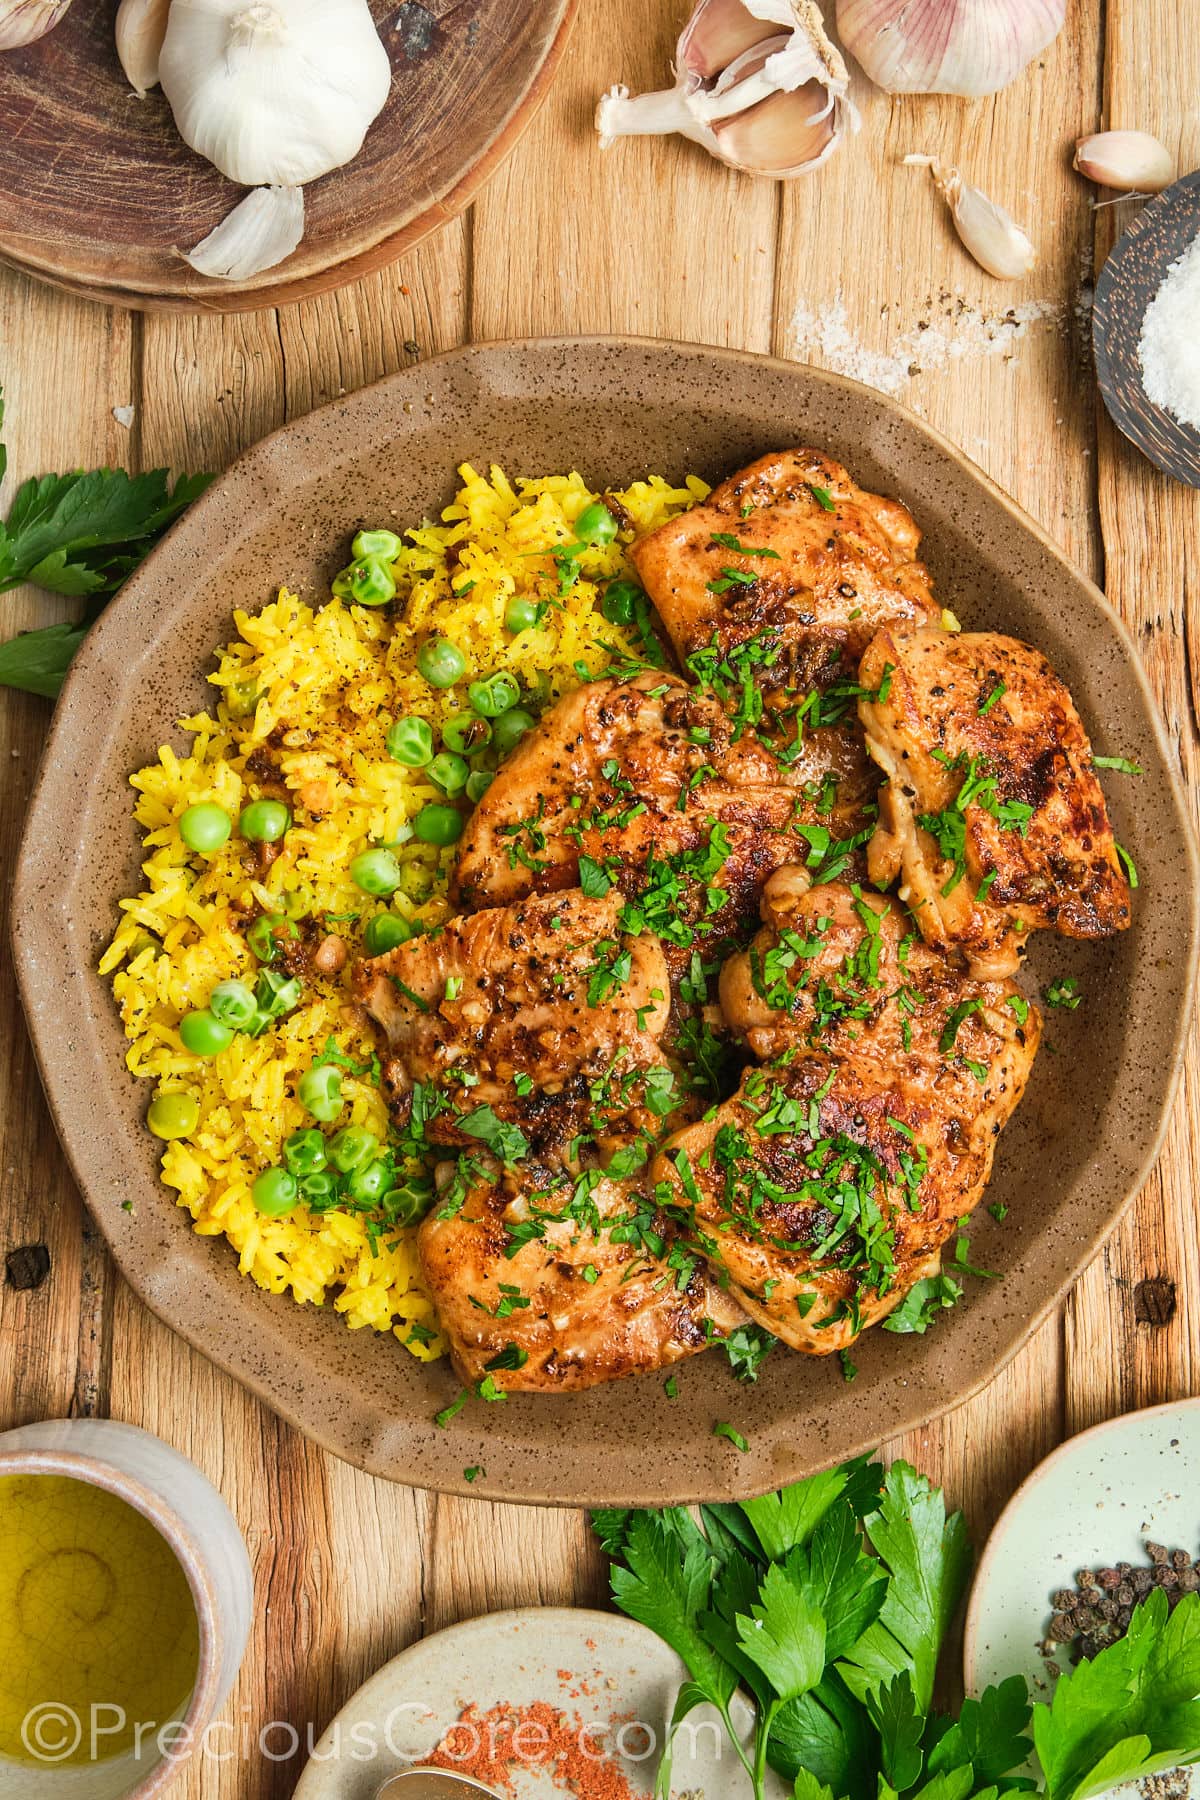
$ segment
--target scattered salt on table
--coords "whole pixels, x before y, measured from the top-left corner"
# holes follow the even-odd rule
[[[1179,420],[1200,430],[1200,234],[1170,267],[1146,312],[1139,342],[1139,353],[1146,395],[1153,404],[1172,413]]]

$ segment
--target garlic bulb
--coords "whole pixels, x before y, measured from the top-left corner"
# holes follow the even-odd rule
[[[0,0],[0,51],[24,46],[41,38],[57,25],[71,4],[71,0]]]
[[[1138,131],[1107,131],[1078,139],[1073,167],[1088,179],[1118,191],[1158,192],[1175,180],[1175,165],[1171,154],[1161,142],[1150,134]]]
[[[1004,209],[966,181],[955,167],[946,168],[934,157],[913,154],[903,158],[905,164],[929,168],[935,184],[950,208],[957,232],[967,250],[986,271],[999,279],[1019,279],[1031,271],[1036,261],[1036,250],[1028,236]]]
[[[390,61],[363,0],[171,0],[159,65],[161,83],[182,138],[232,180],[273,194],[250,208],[245,201],[192,254],[199,272],[213,272],[213,262],[238,269],[226,278],[244,280],[281,260],[299,243],[303,218],[302,185],[353,159],[387,98],[391,79]],[[285,205],[283,191],[294,195]]]
[[[873,82],[888,92],[945,93],[971,97],[994,93],[1009,85],[1034,57],[1055,39],[1065,23],[1067,0],[837,0],[837,25],[842,41]]]
[[[120,0],[115,26],[116,48],[125,75],[141,99],[159,82],[159,62],[166,31],[171,0]]]
[[[161,82],[183,139],[234,181],[247,185],[301,186],[350,160],[360,150],[366,131],[386,101],[391,79],[390,62],[363,0],[172,0],[160,61]]]
[[[752,174],[787,178],[819,167],[833,154],[846,131],[857,129],[858,115],[847,97],[848,75],[840,55],[827,36],[815,0],[700,0],[677,45],[675,88],[631,98],[627,88],[616,86],[600,100],[595,121],[603,149],[620,136],[679,133],[699,143],[731,167]]]

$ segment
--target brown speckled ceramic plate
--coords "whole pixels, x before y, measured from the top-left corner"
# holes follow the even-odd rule
[[[13,911],[21,988],[52,1109],[78,1180],[128,1280],[160,1316],[325,1447],[379,1474],[434,1488],[548,1502],[662,1503],[760,1492],[875,1444],[963,1401],[1001,1369],[1090,1259],[1144,1179],[1160,1144],[1191,1001],[1198,940],[1196,861],[1174,765],[1134,648],[1101,595],[975,466],[906,410],[870,389],[814,369],[732,352],[641,340],[547,340],[469,348],[396,376],[293,423],[246,454],[192,509],[126,587],[83,646],[57,714],[23,844]],[[442,1431],[431,1420],[458,1388],[449,1366],[421,1366],[389,1338],[349,1332],[334,1314],[267,1296],[240,1275],[227,1244],[195,1236],[157,1179],[157,1145],[142,1124],[148,1089],[127,1075],[119,1020],[95,963],[114,926],[117,896],[136,890],[139,850],[127,774],[153,757],[171,722],[212,698],[203,680],[213,648],[229,635],[231,608],[265,603],[281,583],[317,596],[360,524],[419,519],[451,497],[457,463],[500,461],[513,475],[579,468],[594,486],[621,486],[652,471],[717,478],[769,449],[813,443],[845,461],[862,484],[906,500],[926,532],[924,549],[940,591],[968,628],[997,628],[1037,643],[1071,685],[1098,751],[1137,758],[1142,777],[1105,777],[1117,832],[1141,871],[1132,930],[1107,944],[1082,947],[1039,933],[1030,960],[1033,979],[1076,974],[1087,998],[1076,1013],[1055,1012],[1026,1098],[1003,1137],[989,1198],[1009,1207],[1002,1226],[981,1206],[971,1233],[972,1262],[997,1273],[925,1337],[870,1333],[855,1350],[858,1378],[847,1385],[837,1362],[776,1352],[755,1387],[737,1386],[718,1354],[681,1365],[675,1402],[652,1376],[574,1396],[510,1398],[504,1406],[469,1405]],[[711,1430],[727,1419],[749,1439],[745,1454]],[[462,1471],[475,1464],[488,1472],[469,1487]]]

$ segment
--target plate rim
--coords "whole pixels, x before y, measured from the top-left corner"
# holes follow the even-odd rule
[[[921,1398],[905,1380],[893,1381],[895,1408],[887,1434],[907,1433],[963,1404],[992,1383],[1050,1315],[1128,1212],[1159,1156],[1178,1091],[1200,968],[1200,860],[1184,788],[1152,689],[1130,633],[1105,596],[1037,524],[957,446],[894,398],[834,372],[756,353],[655,338],[594,334],[494,340],[465,344],[336,399],[275,429],[237,457],[168,533],[107,608],[79,651],[55,712],[19,843],[12,901],[12,947],[23,1008],[51,1115],[80,1193],[116,1259],[105,1208],[91,1205],[83,1173],[87,1149],[83,1133],[66,1124],[49,1072],[60,1048],[50,1012],[39,1015],[40,945],[47,927],[38,918],[31,865],[34,842],[54,805],[52,773],[58,747],[76,731],[75,714],[113,621],[135,611],[177,532],[201,532],[232,486],[261,473],[269,490],[278,487],[278,447],[289,435],[351,408],[365,397],[395,390],[398,407],[432,366],[515,352],[542,357],[587,347],[719,362],[726,367],[764,366],[788,378],[802,368],[805,378],[841,392],[868,393],[873,404],[897,417],[957,463],[1079,583],[1117,638],[1141,694],[1160,755],[1188,863],[1188,903],[1184,925],[1186,969],[1158,1121],[1118,1206],[1104,1227],[1072,1256],[1065,1280],[1021,1325],[998,1358],[947,1401]],[[182,1325],[167,1312],[171,1295],[160,1301],[143,1270],[134,1274],[119,1263],[124,1278],[158,1318],[325,1450],[384,1478],[460,1495],[575,1508],[607,1504],[656,1505],[667,1503],[658,1488],[612,1488],[598,1472],[577,1495],[553,1491],[536,1466],[504,1470],[473,1485],[462,1476],[425,1481],[420,1470],[396,1470],[379,1443],[387,1433],[365,1406],[339,1437],[303,1417],[306,1407],[272,1383],[261,1365],[252,1369],[210,1346],[202,1323]],[[768,1490],[797,1475],[794,1469],[738,1480],[736,1459],[718,1474],[706,1473],[683,1492],[671,1489],[672,1505],[725,1499]],[[876,1449],[880,1435],[861,1429],[841,1454],[852,1456]]]
[[[1177,1399],[1120,1413],[1099,1421],[1061,1441],[1029,1471],[1005,1505],[990,1531],[975,1571],[964,1619],[963,1659],[964,1682],[967,1693],[978,1695],[976,1676],[979,1653],[980,1616],[986,1588],[1001,1547],[1001,1538],[1009,1534],[1015,1517],[1032,1493],[1061,1462],[1069,1460],[1082,1446],[1102,1437],[1121,1434],[1132,1422],[1169,1414],[1200,1412],[1200,1396],[1183,1396]]]

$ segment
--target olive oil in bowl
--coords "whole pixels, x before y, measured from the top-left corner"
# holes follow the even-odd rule
[[[72,1714],[82,1725],[77,1747],[49,1758],[59,1766],[113,1758],[134,1748],[139,1725],[154,1730],[185,1715],[199,1666],[199,1629],[189,1582],[171,1548],[149,1520],[120,1497],[82,1480],[50,1473],[0,1476],[0,1758],[26,1764],[41,1761],[26,1724],[39,1706],[63,1708],[62,1746],[73,1736]]]

